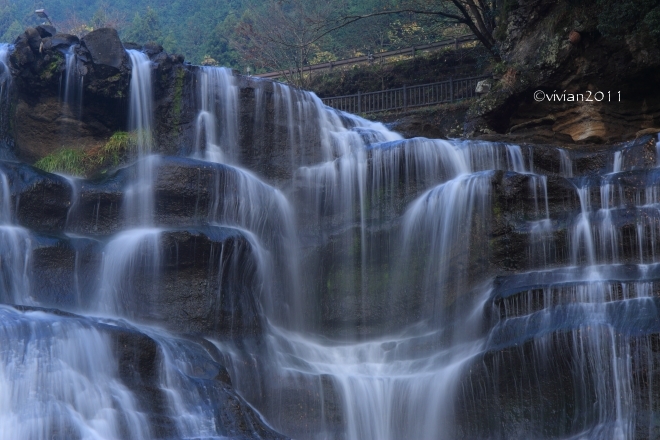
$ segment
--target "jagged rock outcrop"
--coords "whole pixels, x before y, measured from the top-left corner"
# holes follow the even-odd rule
[[[102,28],[89,33],[81,40],[72,35],[57,34],[53,28],[48,31],[30,28],[16,39],[10,58],[12,72],[15,79],[14,111],[11,117],[13,121],[11,133],[15,141],[15,153],[19,158],[34,161],[62,148],[87,149],[103,145],[115,131],[126,131],[128,120],[128,101],[131,66],[123,45],[114,29]],[[192,112],[187,116],[183,90],[191,87],[192,76],[183,67],[183,56],[167,55],[159,45],[148,46],[144,48],[154,63],[156,86],[156,114],[161,115],[157,121],[160,145],[169,153],[176,153],[180,143],[178,137],[182,126],[189,125],[194,118]],[[77,76],[77,85],[82,83],[82,95],[79,102],[64,103],[67,68],[67,52],[76,59],[72,66]]]
[[[534,140],[544,142],[567,143],[602,143],[634,138],[640,130],[660,127],[660,94],[654,85],[660,81],[660,51],[655,37],[639,31],[639,27],[623,36],[603,36],[598,18],[607,2],[587,1],[576,4],[568,1],[550,2],[543,0],[523,0],[507,3],[506,32],[500,47],[504,64],[497,67],[495,87],[473,105],[468,115],[465,127],[466,134],[481,136],[486,139],[501,139],[502,134],[512,141]]]

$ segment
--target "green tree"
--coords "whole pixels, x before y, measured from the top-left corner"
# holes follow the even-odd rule
[[[598,21],[598,30],[605,36],[617,38],[642,30],[647,31],[653,35],[660,35],[660,0],[597,0],[597,4],[599,8]]]
[[[157,12],[148,5],[142,16],[139,12],[136,12],[132,22],[125,31],[124,36],[126,40],[143,43],[149,42],[164,43],[164,37]]]
[[[231,44],[230,37],[238,23],[238,18],[235,14],[231,13],[226,16],[224,20],[216,25],[211,33],[208,37],[207,46],[206,44],[207,53],[217,60],[220,65],[236,67],[246,67],[241,65],[241,56]]]
[[[12,24],[11,24],[0,38],[0,42],[13,42],[24,30],[23,26],[17,21],[15,19]]]

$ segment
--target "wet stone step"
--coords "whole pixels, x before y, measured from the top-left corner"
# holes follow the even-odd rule
[[[615,207],[653,205],[660,203],[660,169],[656,168],[647,170],[627,171],[604,175],[570,179],[581,194],[586,209],[593,210]]]
[[[0,228],[0,249],[3,253],[0,275],[0,295],[4,303],[35,303],[75,311],[118,312],[137,321],[156,322],[172,330],[188,333],[211,334],[220,339],[244,338],[261,338],[263,309],[257,300],[262,288],[262,277],[251,241],[239,229],[223,227],[165,230],[152,229],[128,230],[104,240],[73,236],[55,236],[33,233],[17,228]]]
[[[500,319],[504,319],[532,314],[539,311],[568,304],[583,303],[604,303],[631,299],[639,299],[655,297],[660,297],[660,281],[634,282],[624,282],[613,280],[598,282],[581,282],[560,284],[520,291],[505,297],[500,297],[492,301],[493,311],[490,316]]]
[[[650,207],[601,210],[588,213],[584,216],[578,214],[562,213],[557,217],[539,221],[529,221],[516,216],[504,214],[493,225],[492,237],[489,239],[490,257],[495,266],[510,271],[519,271],[555,267],[561,265],[619,263],[635,263],[646,264],[658,261],[660,249],[656,242],[660,232],[660,210]]]
[[[615,171],[626,171],[646,169],[651,169],[657,166],[657,152],[656,148],[657,136],[645,135],[634,140],[613,145],[603,145],[599,147],[591,147],[588,151],[563,149],[550,145],[520,145],[527,162],[533,163],[533,171],[539,174],[570,176],[584,176],[608,173]]]
[[[597,266],[590,268],[566,268],[496,277],[489,300],[484,307],[484,311],[489,319],[497,321],[506,318],[531,314],[544,309],[567,304],[584,303],[596,304],[631,299],[660,297],[660,265],[629,265]]]
[[[618,327],[586,321],[568,328],[557,327],[552,331],[534,333],[519,325],[518,330],[526,331],[527,338],[514,337],[500,345],[487,346],[483,352],[472,360],[459,381],[456,403],[458,430],[467,438],[617,438],[616,414],[610,402],[625,395],[626,401],[634,408],[637,423],[633,438],[656,438],[660,432],[658,426],[652,421],[656,410],[653,398],[660,391],[657,372],[660,365],[660,326],[650,318],[647,322],[637,322],[636,328],[643,331],[626,331],[626,326]],[[644,310],[630,308],[627,317],[635,319],[634,314]]]
[[[281,207],[276,205],[284,200],[279,191],[261,182],[252,175],[235,167],[180,157],[152,158],[154,180],[150,195],[153,199],[154,209],[150,224],[157,226],[192,226],[215,222],[235,225],[255,219],[264,222],[259,226],[265,230],[280,230],[284,227]],[[130,187],[136,178],[141,163],[135,163],[100,181],[78,181],[77,197],[69,216],[67,231],[92,235],[108,235],[132,225],[139,225],[142,220],[131,210],[131,203],[136,204],[127,195],[129,191],[140,191],[140,188]],[[257,226],[252,224],[240,224],[244,227]]]

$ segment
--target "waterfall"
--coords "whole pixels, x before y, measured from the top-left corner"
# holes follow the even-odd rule
[[[152,64],[147,55],[137,50],[127,50],[132,65],[129,98],[129,129],[136,132],[138,151],[141,157],[151,154],[153,147],[153,91],[151,70]]]
[[[147,55],[137,50],[128,50],[132,68],[131,75],[129,97],[129,114],[128,127],[136,136],[138,159],[137,173],[134,182],[126,192],[127,203],[126,216],[138,225],[147,225],[152,223],[154,212],[154,203],[153,184],[155,176],[155,170],[158,164],[158,158],[151,155],[153,147],[153,90],[151,70],[152,64]]]
[[[215,162],[235,161],[237,156],[238,138],[238,88],[231,69],[211,67],[201,67],[199,71],[199,98],[201,107],[197,116],[195,151],[195,156]]]
[[[12,48],[9,44],[0,43],[0,143],[2,147],[0,150],[0,158],[7,158],[12,156],[8,150],[7,145],[11,146],[11,141],[7,138],[9,130],[10,94],[10,90],[12,86],[12,77],[9,65],[9,55]]]
[[[80,119],[82,113],[83,91],[83,85],[84,78],[78,70],[78,58],[76,54],[76,45],[70,46],[65,55],[65,70],[62,76],[63,87],[62,94],[62,99],[65,106],[68,106],[70,112]]]
[[[12,80],[12,76],[9,67],[9,57],[11,46],[4,43],[0,43],[0,101],[5,105],[5,101],[7,97],[8,90],[11,85]]]
[[[0,307],[0,340],[5,348],[0,355],[0,382],[2,390],[0,397],[0,424],[3,428],[0,437],[4,439],[51,439],[53,432],[65,432],[75,438],[122,438],[145,439],[151,438],[146,418],[137,408],[135,397],[118,378],[118,367],[113,351],[113,344],[108,336],[88,322],[73,320],[37,312],[21,313],[7,307]]]
[[[186,123],[191,144],[180,146],[188,157],[160,156],[156,120],[154,64],[145,53],[128,49],[131,71],[127,126],[137,141],[136,161],[94,180],[64,178],[32,169],[28,164],[0,162],[0,407],[0,438],[134,438],[280,438],[271,428],[293,438],[363,440],[485,438],[654,438],[660,435],[657,406],[660,267],[660,174],[650,137],[608,148],[570,149],[468,140],[405,139],[384,125],[326,107],[315,94],[282,84],[239,76],[224,68],[192,67],[191,105],[196,105]],[[74,49],[68,50],[62,97],[68,107],[80,97]],[[7,46],[0,46],[0,76],[7,72]],[[37,211],[49,221],[35,221]]]
[[[30,303],[30,269],[32,245],[29,230],[15,224],[14,219],[10,184],[6,174],[0,169],[0,186],[2,198],[0,208],[0,253],[2,257],[0,261],[0,297],[4,303],[17,304]]]

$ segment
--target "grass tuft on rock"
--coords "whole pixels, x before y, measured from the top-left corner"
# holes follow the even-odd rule
[[[100,167],[111,167],[118,166],[129,152],[135,149],[137,142],[137,135],[134,133],[130,133],[121,131],[113,134],[105,144],[98,151],[90,150],[90,158]]]
[[[71,175],[78,176],[85,174],[86,168],[86,156],[84,151],[67,148],[63,148],[41,159],[34,164],[35,167],[48,172],[58,172]]]
[[[137,134],[120,131],[113,134],[106,143],[86,150],[63,148],[37,161],[34,166],[47,172],[60,173],[76,176],[88,177],[93,174],[118,166],[126,160],[135,149],[137,142]]]

